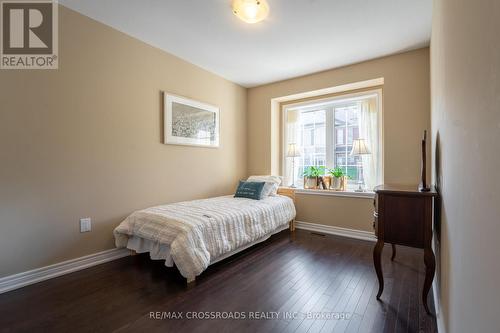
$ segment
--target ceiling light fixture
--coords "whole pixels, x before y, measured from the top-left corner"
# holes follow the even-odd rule
[[[233,0],[232,5],[233,12],[237,17],[246,22],[251,24],[259,22],[265,19],[268,15],[269,11],[269,7],[266,0]]]

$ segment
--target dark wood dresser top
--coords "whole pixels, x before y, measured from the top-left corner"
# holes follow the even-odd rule
[[[412,195],[433,196],[439,195],[433,185],[430,190],[431,191],[423,192],[419,191],[418,185],[399,185],[386,184],[380,185],[375,187],[374,192],[379,193],[389,193],[403,195]]]

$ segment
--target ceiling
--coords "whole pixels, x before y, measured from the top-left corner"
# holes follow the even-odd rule
[[[59,0],[59,3],[134,37],[245,87],[251,87],[346,65],[429,45],[431,30],[432,0],[269,0],[270,14],[266,20],[253,25],[242,22],[231,11],[231,0]]]

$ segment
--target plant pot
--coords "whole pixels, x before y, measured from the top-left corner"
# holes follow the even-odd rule
[[[304,177],[304,189],[317,189],[318,187],[318,177]]]
[[[341,189],[342,181],[342,177],[338,178],[339,177],[332,177],[332,182],[330,188],[330,189],[338,191],[342,190]]]

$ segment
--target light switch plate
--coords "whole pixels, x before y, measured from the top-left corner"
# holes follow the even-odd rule
[[[82,233],[86,232],[90,232],[91,230],[91,218],[81,218],[80,221],[80,232]]]

